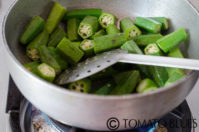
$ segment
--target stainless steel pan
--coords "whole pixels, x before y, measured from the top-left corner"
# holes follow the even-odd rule
[[[189,93],[198,79],[198,72],[194,71],[190,72],[187,76],[173,85],[145,94],[136,94],[120,96],[106,96],[108,97],[83,94],[73,92],[46,82],[38,78],[26,70],[21,64],[27,62],[28,60],[24,53],[25,53],[23,46],[18,43],[19,37],[30,18],[35,15],[41,15],[46,18],[52,4],[49,0],[20,0],[14,2],[7,14],[5,15],[2,32],[4,40],[3,44],[6,51],[7,65],[12,76],[15,82],[24,96],[37,107],[53,118],[63,123],[82,128],[96,130],[108,130],[107,125],[107,120],[111,117],[117,117],[120,122],[120,125],[118,129],[125,129],[124,119],[136,119],[141,121],[145,120],[156,119],[161,117],[179,105]],[[127,16],[131,17],[136,16],[165,16],[171,19],[172,28],[169,30],[171,31],[180,27],[186,28],[190,35],[188,40],[181,47],[183,50],[185,55],[190,58],[199,59],[199,39],[198,35],[199,29],[199,16],[196,10],[185,0],[54,0],[69,8],[84,8],[99,7],[107,11],[114,13],[121,18]],[[113,127],[116,122],[112,122]]]

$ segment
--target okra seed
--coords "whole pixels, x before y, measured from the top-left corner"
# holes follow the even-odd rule
[[[79,74],[77,74],[76,77],[79,77]]]
[[[83,93],[85,91],[82,89],[79,91]]]
[[[102,66],[98,65],[97,68],[100,68]]]
[[[109,60],[107,60],[107,62],[112,62]]]
[[[89,73],[92,71],[90,70],[86,71]]]
[[[75,90],[77,88],[74,86],[71,87]]]
[[[83,89],[84,85],[83,84],[80,85]]]

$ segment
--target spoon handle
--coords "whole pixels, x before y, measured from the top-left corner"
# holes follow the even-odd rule
[[[159,66],[168,67],[179,68],[193,70],[199,70],[199,60],[194,59],[190,59],[174,58],[170,57],[154,56],[143,55],[131,54],[121,54],[120,59],[119,57],[119,62],[129,63],[138,64],[148,65]]]

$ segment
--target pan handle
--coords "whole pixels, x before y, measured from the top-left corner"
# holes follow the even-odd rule
[[[120,58],[119,57],[119,62],[130,63],[137,64],[150,65],[157,66],[170,67],[186,69],[193,70],[199,70],[199,60],[194,59],[190,59],[174,58],[170,57],[156,56],[143,55],[131,54],[122,54]]]

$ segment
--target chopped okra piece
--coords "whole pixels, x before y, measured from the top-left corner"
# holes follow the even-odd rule
[[[121,46],[122,51],[123,50],[127,50],[129,53],[142,54],[144,53],[142,51],[137,44],[132,40],[130,40],[128,41]]]
[[[115,74],[119,71],[117,71],[112,67],[108,67],[108,68],[98,73],[91,76],[90,77],[91,80],[96,80],[100,79],[109,78],[114,74]]]
[[[171,50],[168,54],[169,57],[181,58],[185,58],[184,57],[182,53],[178,47],[174,48],[176,49]],[[169,75],[170,78],[174,73],[175,73],[178,72],[176,73],[184,74],[184,70],[182,69],[177,68],[173,68],[167,67],[167,71]]]
[[[150,55],[161,56],[162,54],[162,53],[158,46],[156,46],[158,45],[154,43],[152,44],[147,45],[147,46],[144,50],[146,55]]]
[[[177,46],[176,48],[172,50],[168,53],[168,57],[182,58],[184,58],[184,57],[181,51]]]
[[[147,46],[148,44],[155,43],[155,42],[163,37],[161,34],[148,34],[146,35],[141,35],[133,38],[134,41],[140,46]]]
[[[28,57],[34,61],[36,61],[40,59],[39,51],[38,50],[40,46],[45,45],[47,44],[49,36],[48,32],[45,30],[37,36],[31,43],[30,41],[30,45],[29,43],[26,49],[26,53]]]
[[[150,17],[156,21],[160,22],[161,24],[162,22],[162,29],[164,30],[168,30],[169,26],[169,22],[168,18],[162,17]]]
[[[65,37],[66,37],[66,33],[65,32],[62,28],[58,27],[52,34],[49,39],[48,46],[52,47],[56,47],[61,40]]]
[[[116,24],[116,17],[112,14],[106,12],[102,13],[103,14],[99,17],[99,21],[100,25],[104,28],[108,28],[107,27],[112,24]]]
[[[91,37],[98,29],[99,25],[98,20],[98,18],[93,16],[86,16],[81,22],[78,29],[78,34],[84,39]]]
[[[129,76],[131,76],[129,75],[133,72],[131,71],[124,71],[126,72],[122,72],[115,74],[113,74],[114,82],[115,80],[116,84],[119,84],[120,83],[122,79],[127,78]]]
[[[170,34],[165,36],[157,41],[158,46],[166,53],[174,48],[179,45],[179,44],[187,39],[187,34],[184,28],[181,28],[179,29],[174,32]]]
[[[79,48],[81,43],[82,42],[76,41],[78,42],[72,42],[73,44]]]
[[[53,82],[55,78],[56,74],[55,70],[53,70],[55,69],[50,66],[44,63],[41,64],[37,67],[38,75],[39,76],[45,80],[51,82]]]
[[[168,75],[167,71],[165,67],[151,66],[149,67],[149,71],[153,79],[159,87],[163,87],[165,84],[165,83],[168,79]]]
[[[65,70],[68,66],[68,63],[67,62],[61,55],[57,50],[56,48],[52,47],[48,47],[48,49],[53,57],[54,57],[57,62],[60,66],[61,70]]]
[[[102,9],[96,9],[92,8],[90,9],[77,9],[69,11],[67,13],[65,17],[65,20],[67,20],[71,18],[75,18],[82,19],[87,16],[94,16],[99,18],[100,17],[102,13]]]
[[[127,39],[129,39],[133,38],[142,34],[141,30],[136,26],[135,26],[130,18],[125,18],[121,20],[120,23],[120,27],[122,31],[126,34]]]
[[[161,23],[150,18],[138,17],[136,17],[134,22],[135,24],[136,25],[141,28],[142,28],[151,33],[160,33],[162,26],[162,24]]]
[[[91,35],[91,39],[93,39],[93,40],[98,37],[105,35],[106,35],[106,33],[104,29],[102,29],[98,31],[92,36]]]
[[[81,80],[74,82],[70,84],[69,85],[69,89],[73,91],[84,93],[89,93],[91,89],[91,81],[88,79],[85,79]]]
[[[165,86],[167,86],[174,83],[179,80],[183,77],[184,77],[184,73],[183,73],[176,72],[172,74],[167,81],[166,80]]]
[[[37,75],[37,68],[39,64],[39,62],[35,61],[36,62],[32,62],[25,64],[24,65],[25,68],[36,75]]]
[[[127,77],[122,79],[116,87],[116,88],[113,89],[110,94],[113,95],[120,95],[129,94],[133,92],[135,90],[136,86],[140,79],[140,75],[139,71],[134,70],[136,71],[131,71],[131,72]]]
[[[59,44],[58,43],[57,49],[65,58],[69,63],[73,64],[79,62],[84,55],[83,51],[80,50],[79,47],[78,47],[71,42],[71,41],[64,37]]]
[[[55,2],[53,7],[48,17],[46,24],[46,30],[47,30],[50,35],[58,25],[62,19],[65,15],[67,11],[66,8],[65,8],[56,2]]]
[[[67,31],[68,39],[72,41],[75,41],[80,39],[80,38],[77,31],[78,31],[79,23],[80,25],[80,20],[75,18],[72,18],[68,20],[67,23]]]
[[[138,93],[142,93],[147,92],[158,89],[158,88],[154,81],[148,78],[147,78],[143,80],[142,80],[137,87],[136,90]]]
[[[94,40],[95,42],[94,51],[96,54],[102,52],[112,49],[120,47],[121,45],[127,41],[127,40],[125,36],[126,35],[122,33],[118,33],[118,34],[107,35],[95,38]]]
[[[39,16],[37,16],[33,17],[33,18],[29,24],[26,28],[24,32],[23,33],[20,38],[20,42],[23,44],[27,44],[28,43],[32,40],[44,29],[45,23],[44,19]]]
[[[130,40],[128,41],[121,46],[122,51],[123,50],[127,50],[129,53],[140,54],[144,54],[137,44],[132,40]],[[150,76],[150,75],[146,66],[142,65],[137,65],[141,72],[146,76]]]
[[[108,35],[113,34],[115,34],[120,33],[120,32],[116,25],[112,24],[110,25],[106,28],[106,31]]]
[[[94,40],[90,40],[86,39],[82,41],[80,45],[80,48],[83,52],[84,50],[85,56],[89,57],[87,56],[91,56],[94,55]]]
[[[107,83],[102,87],[100,88],[96,91],[95,90],[95,94],[100,95],[109,95],[111,91],[115,88],[116,85],[114,81],[111,81]]]
[[[42,63],[45,63],[51,66],[51,68],[52,66],[58,75],[61,71],[61,67],[55,58],[51,53],[49,49],[44,45],[42,46],[40,46],[39,50],[40,58]]]

